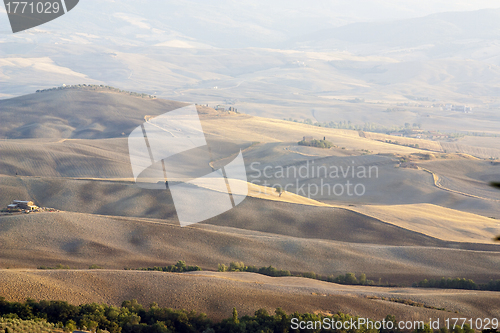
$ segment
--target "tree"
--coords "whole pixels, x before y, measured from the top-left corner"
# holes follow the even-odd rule
[[[275,332],[282,332],[284,333],[289,332],[289,321],[286,314],[281,308],[277,308],[275,311],[275,321],[277,325],[275,329]]]
[[[148,332],[159,333],[168,333],[172,331],[168,330],[164,323],[160,322],[155,322],[157,323],[153,324]]]
[[[76,322],[70,319],[70,320],[67,321],[65,327],[65,331],[70,332],[72,332],[76,330]]]
[[[363,273],[360,275],[359,282],[361,285],[365,285],[367,281],[366,274]]]
[[[184,261],[180,260],[176,263],[177,272],[182,272],[186,271],[186,263]]]
[[[108,330],[111,333],[120,333],[122,332],[122,328],[115,322],[113,322],[109,325]]]
[[[385,318],[385,322],[388,323],[388,322],[392,322],[392,325],[393,329],[382,329],[381,328],[380,333],[395,333],[393,332],[397,330],[397,327],[398,329],[396,317],[393,315],[387,315]],[[385,325],[388,326],[390,325]]]
[[[358,282],[357,278],[356,278],[354,273],[347,273],[345,276],[345,283],[348,284],[355,285],[353,284],[358,284]]]
[[[255,317],[263,319],[268,317],[269,315],[266,309],[262,308],[260,309],[259,309],[254,313]]]
[[[87,327],[91,332],[95,332],[96,331],[98,327],[98,323],[95,321],[90,320],[89,322],[88,320],[86,327],[87,325]]]
[[[235,307],[234,306],[232,311],[233,323],[235,324],[239,324],[239,320],[237,311]]]
[[[244,268],[246,268],[243,262],[231,262],[230,264],[229,271],[234,272],[243,272],[247,269]]]

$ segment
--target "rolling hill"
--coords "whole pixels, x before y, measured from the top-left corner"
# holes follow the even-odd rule
[[[432,14],[444,2],[423,0],[409,12],[393,2],[359,0],[356,4],[323,0],[306,4],[298,0],[241,4],[235,1],[123,1],[80,2],[79,9],[50,23],[19,34],[7,34],[7,14],[0,17],[0,210],[16,199],[34,200],[40,206],[57,208],[58,212],[0,213],[0,297],[22,302],[25,298],[66,300],[72,303],[99,302],[116,305],[133,297],[146,305],[155,302],[163,306],[206,312],[213,319],[227,318],[234,306],[242,316],[261,308],[328,313],[343,312],[382,320],[388,313],[409,320],[463,316],[473,318],[499,317],[499,292],[411,288],[419,280],[461,277],[484,283],[500,278],[500,246],[492,239],[500,234],[500,193],[488,184],[500,180],[500,122],[499,55],[500,9]],[[202,223],[180,228],[170,189],[154,190],[139,187],[134,181],[129,155],[128,137],[132,130],[154,117],[189,103],[238,108],[239,114],[197,105],[205,136],[210,146],[210,161],[201,166],[207,170],[225,167],[241,148],[247,172],[249,195],[239,206]],[[273,278],[245,272],[216,272],[218,264],[234,262],[291,270],[295,274],[310,272],[326,275],[364,273],[381,286],[347,286],[296,277]],[[181,259],[205,271],[180,274],[133,270],[138,268],[170,265]],[[331,150],[297,145],[304,136],[331,141]],[[362,194],[319,192],[336,186],[348,188],[347,182],[364,189]],[[448,9],[478,8],[479,3],[453,3]],[[375,168],[375,176],[364,177],[350,170]],[[70,265],[69,270],[41,270],[38,266]],[[185,171],[198,167],[178,162],[177,167]],[[280,176],[278,169],[292,170],[292,175]],[[400,137],[403,128],[414,137]],[[201,184],[208,191],[226,191]],[[279,185],[286,191],[279,194],[273,186]],[[341,173],[318,173],[320,168]],[[88,270],[91,265],[102,266],[101,270]],[[374,15],[384,20],[366,21]],[[138,91],[133,93],[106,86]]]
[[[15,37],[5,34],[0,36],[2,44],[0,67],[1,97],[5,98],[30,93],[37,89],[84,82],[88,84],[109,84],[166,98],[202,104],[226,104],[234,106],[249,114],[277,118],[313,119],[314,114],[322,113],[321,121],[352,121],[359,125],[370,123],[387,126],[400,126],[406,123],[421,123],[425,129],[447,131],[490,131],[498,133],[498,118],[495,114],[499,107],[497,79],[499,72],[498,46],[495,41],[498,33],[498,9],[464,12],[439,13],[422,17],[376,22],[353,22],[337,16],[335,11],[321,12],[322,20],[308,16],[307,23],[282,18],[294,13],[282,12],[273,18],[293,27],[286,31],[267,25],[265,19],[249,26],[228,15],[254,20],[243,13],[235,13],[233,3],[228,3],[224,14],[210,9],[191,21],[204,26],[202,35],[192,37],[190,33],[198,32],[179,18],[185,16],[176,5],[162,4],[162,8],[174,7],[177,15],[172,24],[178,25],[179,31],[164,23],[150,5],[126,2],[120,5],[120,12],[112,15],[117,8],[115,3],[101,4],[105,10],[97,15],[91,7],[80,5],[79,11],[54,23]],[[467,116],[431,107],[448,104],[471,105],[476,112]],[[99,19],[99,24],[90,26],[67,21],[74,15],[87,22]],[[216,37],[209,33],[215,27],[224,27],[222,36]],[[379,7],[371,2],[364,4],[363,8]],[[222,20],[205,18],[206,12]],[[388,113],[383,111],[394,108],[404,110]],[[246,36],[234,40],[234,33]],[[60,28],[66,22],[72,29]],[[190,11],[201,10],[188,5]],[[364,102],[350,103],[357,98]],[[334,18],[325,20],[323,14]]]
[[[0,270],[0,294],[15,291],[16,296],[10,296],[9,300],[23,301],[27,298],[38,299],[59,299],[75,304],[95,302],[120,306],[123,300],[136,299],[143,304],[159,303],[159,305],[178,309],[190,309],[205,313],[214,320],[219,320],[229,317],[233,307],[237,308],[239,315],[253,315],[257,309],[264,308],[271,313],[279,307],[288,313],[296,311],[329,314],[340,312],[373,319],[382,320],[389,313],[395,315],[398,320],[428,320],[428,318],[452,318],[458,314],[464,317],[474,318],[484,316],[495,316],[498,312],[499,296],[496,292],[448,290],[424,290],[405,288],[387,288],[352,286],[344,286],[300,278],[272,278],[250,273],[224,273],[204,272],[173,274],[175,273],[119,271],[106,270],[78,271],[72,270],[54,271],[10,270]],[[414,306],[395,302],[414,299]]]
[[[114,269],[164,266],[180,260],[210,270],[216,270],[218,264],[239,261],[259,267],[271,265],[280,269],[286,269],[296,272],[314,272],[324,275],[336,275],[348,272],[365,273],[371,280],[410,285],[426,278],[439,278],[446,276],[471,278],[478,282],[487,282],[491,279],[500,279],[496,266],[500,260],[500,252],[496,245],[467,244],[443,241],[399,228],[373,222],[370,228],[345,231],[351,220],[346,220],[315,226],[312,231],[302,233],[268,228],[268,232],[243,229],[237,225],[229,227],[206,223],[181,228],[174,219],[146,219],[90,214],[61,212],[0,217],[2,251],[0,258],[2,268],[32,268],[62,264],[75,268],[87,268],[93,264]],[[306,231],[312,224],[303,223],[292,229]],[[321,236],[329,228],[330,235]],[[347,238],[348,233],[353,235]]]
[[[155,298],[163,305],[204,311],[214,318],[225,317],[235,303],[235,294],[254,296],[237,304],[247,314],[261,307],[282,307],[289,311],[326,311],[326,307],[344,312],[385,316],[387,311],[418,317],[442,314],[441,307],[469,315],[488,314],[495,311],[496,294],[440,291],[432,293],[425,290],[345,287],[302,279],[270,279],[252,274],[243,274],[203,272],[199,274],[167,274],[127,271],[121,269],[169,265],[179,260],[214,271],[219,263],[242,261],[250,265],[275,267],[303,273],[310,271],[322,274],[366,273],[369,278],[395,284],[409,285],[425,278],[466,277],[480,283],[499,278],[500,247],[491,240],[500,230],[500,226],[493,217],[498,213],[497,194],[484,188],[496,173],[497,164],[468,156],[444,153],[434,141],[425,141],[427,148],[415,148],[387,143],[355,131],[318,127],[282,120],[268,119],[198,107],[203,130],[213,150],[212,167],[218,168],[230,162],[238,148],[242,149],[249,181],[269,180],[271,184],[248,184],[249,196],[237,207],[202,223],[182,228],[178,224],[175,208],[169,190],[151,190],[140,188],[134,183],[128,155],[127,138],[131,130],[143,123],[146,116],[158,115],[186,104],[87,88],[61,89],[0,101],[3,122],[0,126],[0,204],[3,208],[14,199],[31,199],[41,206],[57,208],[62,212],[0,215],[0,293],[13,301],[28,297],[65,299],[74,303],[95,301],[118,304],[125,299],[137,298],[146,303]],[[377,166],[378,176],[363,180],[367,195],[358,197],[302,196],[289,189],[280,197],[270,185],[293,180],[272,175],[267,179],[263,173],[276,167],[309,168],[313,162],[318,166]],[[332,141],[336,147],[329,149],[298,146],[296,141],[311,135]],[[39,266],[54,266],[58,263],[82,270],[94,264],[107,268],[102,271],[32,271]],[[377,299],[388,295],[427,304],[434,308],[416,308]],[[317,174],[300,180],[306,184],[321,184],[322,177]],[[418,168],[403,168],[403,159],[414,163]],[[223,287],[233,290],[215,302]],[[163,284],[170,287],[168,292],[158,293]],[[316,305],[318,294],[328,302]],[[190,282],[194,286],[189,292],[181,293]],[[208,289],[213,296],[200,298]],[[326,179],[333,185],[338,179]]]
[[[158,115],[180,107],[187,104],[157,99],[151,100],[127,95],[122,93],[107,93],[103,91],[97,94],[84,88],[82,89],[67,89],[43,92],[6,100],[0,100],[0,110],[2,110],[2,122],[0,126],[0,138],[10,139],[45,138],[55,139],[70,138],[89,139],[122,137],[124,132],[128,133],[142,123],[145,115]]]

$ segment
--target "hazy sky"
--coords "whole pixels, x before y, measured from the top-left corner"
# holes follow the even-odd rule
[[[500,8],[500,2],[497,0],[476,0],[472,1],[468,0],[348,0],[346,1],[342,0],[340,1],[331,1],[333,7],[338,7],[344,12],[356,17],[356,13],[362,18],[370,20],[406,18],[423,16],[434,13],[450,11],[469,11],[490,8]]]
[[[343,17],[353,21],[381,20],[416,17],[423,16],[434,13],[448,11],[469,11],[488,8],[500,8],[499,0],[371,0],[315,0],[307,3],[302,0],[254,0],[250,1],[234,0],[206,0],[200,1],[186,0],[182,1],[176,0],[136,0],[132,1],[124,0],[81,0],[79,6],[88,8],[93,7],[97,10],[103,2],[116,7],[116,12],[121,12],[124,4],[128,7],[134,6],[143,7],[156,6],[168,16],[170,7],[183,11],[185,16],[189,16],[189,10],[196,14],[196,9],[201,9],[205,7],[210,7],[223,13],[227,12],[233,14],[239,9],[243,12],[261,12],[269,20],[269,14],[278,15],[285,12],[287,17],[299,17],[303,15],[339,17]],[[0,15],[0,31],[9,30],[8,20],[6,15]],[[0,5],[0,11],[5,13],[5,7]]]

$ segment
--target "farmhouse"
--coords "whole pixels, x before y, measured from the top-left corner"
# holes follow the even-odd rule
[[[428,137],[432,139],[444,139],[448,138],[448,135],[439,133],[440,132],[430,131]]]
[[[19,209],[24,210],[28,210],[33,211],[38,209],[39,207],[35,205],[33,201],[13,200],[12,204],[8,205],[7,208],[9,210]]]

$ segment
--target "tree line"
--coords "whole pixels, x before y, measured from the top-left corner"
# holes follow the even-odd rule
[[[256,273],[268,276],[275,277],[292,276],[291,272],[287,270],[279,270],[271,266],[258,268],[255,266],[247,266],[242,262],[231,262],[229,266],[222,264],[218,264],[218,272],[249,272]]]
[[[155,271],[170,272],[174,272],[179,273],[193,271],[201,271],[202,269],[198,266],[190,266],[186,265],[185,261],[179,260],[175,265],[161,266],[157,266],[145,268],[140,268],[136,270],[149,271]],[[126,268],[126,270],[130,270],[128,269]]]
[[[247,266],[242,262],[231,262],[228,267],[224,264],[218,264],[218,272],[251,272],[273,277],[291,276],[308,278],[340,284],[355,285],[375,285],[375,281],[367,279],[366,274],[362,273],[357,277],[354,273],[347,273],[336,276],[332,275],[328,276],[321,275],[314,272],[296,273],[292,273],[288,270],[277,269],[272,266],[258,268],[255,266]],[[380,278],[378,283],[381,284]]]
[[[272,266],[257,267],[252,265],[245,265],[244,262],[232,262],[227,266],[224,264],[218,264],[217,272],[248,272],[260,274],[272,277],[285,277],[289,276],[309,278],[334,283],[348,285],[389,286],[389,283],[382,284],[382,280],[378,278],[378,282],[367,278],[365,273],[356,274],[349,272],[344,274],[327,276],[318,274],[314,272],[292,272],[289,270],[278,269]],[[412,287],[427,288],[459,289],[472,290],[500,291],[500,280],[492,280],[487,283],[479,284],[470,279],[462,278],[443,278],[439,279],[425,279],[412,284]],[[125,268],[127,270],[156,271],[180,273],[194,271],[202,271],[201,267],[188,265],[183,260],[179,260],[176,264],[165,266],[157,266],[137,269]],[[39,266],[38,269],[71,269],[66,265],[59,264],[54,267],[43,266]],[[103,267],[93,264],[88,269],[101,269]]]
[[[492,280],[487,283],[483,284],[478,284],[473,281],[474,280],[462,278],[444,278],[439,279],[432,279],[428,280],[426,279],[413,284],[413,287],[432,288],[456,289],[477,290],[500,291],[500,280]]]
[[[288,314],[279,307],[271,314],[265,309],[258,309],[252,316],[248,315],[239,317],[237,310],[233,308],[231,316],[219,322],[214,322],[203,313],[159,307],[156,303],[152,303],[146,308],[135,300],[124,301],[120,307],[94,303],[90,304],[74,305],[61,301],[49,301],[43,300],[39,302],[29,299],[25,302],[9,302],[0,296],[0,322],[16,320],[23,325],[32,324],[21,321],[30,321],[42,323],[43,327],[61,329],[68,333],[77,329],[95,332],[126,333],[171,333],[175,332],[192,333],[266,333],[281,332],[285,333],[300,332],[332,332],[324,328],[303,329],[291,327],[292,321],[309,323],[322,322],[326,319],[332,322],[358,322],[359,317],[339,312],[331,316],[318,313],[296,313]],[[355,328],[349,328],[348,333],[390,333],[399,332],[396,317],[388,314],[383,321],[393,323],[393,329],[382,328],[376,329],[370,319],[367,324],[359,325]],[[446,327],[434,332],[427,324],[413,332],[417,333],[449,333]],[[462,328],[457,326],[452,329],[450,333],[474,333],[467,324]],[[495,333],[500,333],[500,331],[490,330],[482,332]],[[368,326],[371,321],[372,327]]]

